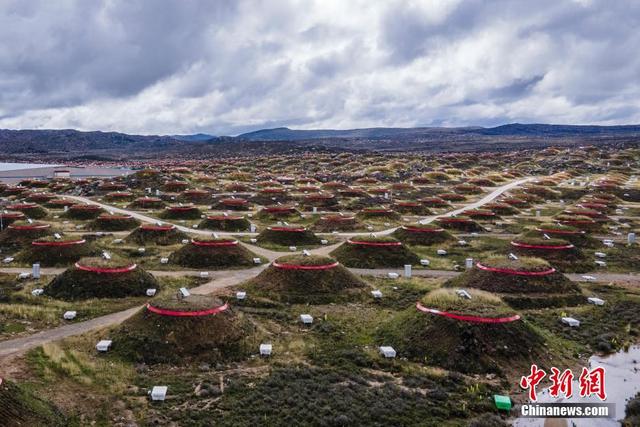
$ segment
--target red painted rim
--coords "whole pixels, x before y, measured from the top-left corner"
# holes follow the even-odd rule
[[[25,216],[24,214],[20,213],[2,213],[1,215],[0,213],[0,217],[4,219],[13,219],[24,218]]]
[[[53,246],[51,247],[60,246],[69,246],[83,244],[87,241],[83,239],[79,239],[81,240],[67,241],[33,241],[32,244],[34,246]]]
[[[561,245],[536,245],[523,243],[512,241],[511,244],[513,246],[529,249],[539,249],[558,250],[562,250],[571,249],[575,247],[573,244]]]
[[[263,210],[266,212],[270,213],[277,212],[294,212],[296,208],[292,207],[265,207]]]
[[[196,246],[211,247],[235,246],[239,244],[237,240],[213,241],[200,241],[193,239],[192,238],[191,243]]]
[[[189,206],[183,207],[177,206],[179,207],[169,207],[168,210],[174,212],[184,212],[194,210],[198,209],[194,206]]]
[[[7,227],[16,230],[38,230],[50,228],[50,224],[46,224],[26,225],[14,225],[12,224]]]
[[[16,204],[7,206],[7,209],[10,210],[32,209],[38,207],[38,205],[37,204],[33,204],[25,203],[23,204]]]
[[[102,221],[119,220],[125,220],[132,219],[133,217],[129,215],[107,215],[105,216],[100,216],[96,219]]]
[[[94,273],[105,274],[113,274],[124,273],[132,271],[137,268],[137,264],[132,264],[128,266],[124,267],[105,268],[99,267],[84,266],[76,262],[75,266],[77,269]]]
[[[511,269],[501,268],[497,268],[485,266],[478,262],[476,265],[479,269],[492,272],[504,273],[505,274],[525,276],[544,276],[552,274],[556,272],[555,268],[551,268],[547,270],[541,271],[524,271]]]
[[[381,246],[379,247],[388,246],[402,246],[402,242],[372,242],[360,241],[356,241],[349,239],[347,243],[356,245],[369,246]]]
[[[416,307],[419,311],[423,312],[442,316],[462,321],[474,323],[485,323],[496,324],[513,322],[521,319],[520,315],[515,315],[507,317],[494,318],[475,316],[465,315],[461,315],[453,313],[442,311],[435,309],[423,307],[420,302],[416,302]]]
[[[243,205],[248,204],[248,201],[244,199],[224,199],[220,201],[222,202],[221,203],[225,205]]]
[[[429,233],[437,233],[444,232],[445,230],[441,228],[424,228],[408,226],[402,226],[402,230],[403,229],[410,232]]]
[[[306,228],[304,227],[300,228],[280,227],[268,227],[268,230],[274,231],[291,232],[302,232],[306,231]]]
[[[88,210],[86,211],[93,210],[99,210],[102,208],[101,207],[94,205],[84,205],[74,204],[68,209],[73,210]]]
[[[181,311],[169,310],[155,307],[148,303],[147,302],[146,308],[153,313],[165,316],[180,317],[198,317],[216,314],[224,311],[228,309],[228,304],[226,303],[222,306],[206,310],[194,311]]]
[[[297,265],[293,264],[281,263],[274,261],[272,264],[274,267],[287,270],[326,270],[334,268],[338,266],[340,262],[335,262],[330,264],[320,265]]]

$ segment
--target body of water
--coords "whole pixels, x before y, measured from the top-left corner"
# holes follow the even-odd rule
[[[54,167],[58,167],[62,165],[50,164],[43,164],[21,163],[0,163],[0,171],[5,171],[22,170],[40,168]]]

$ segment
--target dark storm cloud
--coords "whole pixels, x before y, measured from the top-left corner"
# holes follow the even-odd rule
[[[406,1],[254,0],[223,1],[171,0],[40,1],[0,0],[0,127],[111,129],[143,133],[175,133],[202,132],[232,134],[268,126],[337,127],[440,125],[483,125],[517,121],[568,123],[640,123],[640,58],[635,53],[640,43],[637,23],[640,18],[640,3],[633,1],[487,1],[476,0]]]

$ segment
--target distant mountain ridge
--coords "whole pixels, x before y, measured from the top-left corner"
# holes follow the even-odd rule
[[[586,135],[621,134],[629,134],[636,135],[640,134],[640,125],[599,126],[591,125],[562,125],[540,124],[527,124],[513,123],[490,128],[480,127],[455,127],[451,128],[439,127],[391,128],[372,128],[337,130],[326,129],[310,130],[298,130],[285,127],[270,129],[263,129],[238,135],[238,138],[255,141],[284,140],[288,141],[333,138],[360,139],[378,139],[387,138],[431,136],[443,134],[506,136],[552,136],[557,137]]]
[[[117,132],[81,131],[72,129],[56,130],[0,130],[0,158],[7,160],[31,160],[35,158],[59,161],[65,159],[91,160],[145,158],[168,156],[201,158],[205,155],[214,157],[228,155],[242,156],[269,153],[290,153],[321,150],[340,151],[388,151],[392,152],[445,151],[495,151],[543,148],[552,145],[614,144],[627,144],[640,145],[640,125],[607,126],[530,124],[513,123],[495,127],[463,127],[455,128],[433,127],[399,128],[374,128],[339,130],[328,129],[300,130],[285,128],[266,129],[245,133],[236,137],[222,136],[215,137],[207,134],[181,135],[131,135]]]

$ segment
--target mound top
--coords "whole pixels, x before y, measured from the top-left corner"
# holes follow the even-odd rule
[[[405,243],[415,245],[430,245],[452,240],[455,240],[454,236],[441,227],[429,224],[424,225],[420,224],[415,224],[400,227],[394,231],[393,236]]]
[[[183,232],[178,230],[175,225],[167,224],[157,225],[159,224],[143,224],[128,235],[126,240],[137,244],[144,245],[150,243],[160,245],[167,245],[176,244],[189,237]]]
[[[418,256],[413,253],[404,246],[401,242],[390,236],[370,236],[365,235],[353,237],[332,252],[331,255],[347,267],[360,268],[401,267],[407,264],[417,264],[419,260]]]
[[[506,303],[515,308],[539,308],[574,305],[583,303],[584,299],[578,286],[560,273],[545,260],[531,257],[520,257],[516,260],[505,257],[493,257],[477,263],[474,268],[446,282],[444,286],[450,288],[457,288],[478,289],[499,294]]]
[[[320,244],[321,239],[305,227],[297,225],[289,225],[285,226],[271,226],[261,232],[257,237],[257,241],[261,243],[273,243],[286,246],[293,245],[315,245]]]
[[[170,261],[185,267],[198,268],[214,268],[237,267],[245,267],[254,265],[253,260],[257,256],[248,250],[236,240],[231,238],[205,238],[199,237],[191,240],[190,244],[184,246],[173,253],[170,257]]]
[[[238,215],[209,215],[199,224],[199,228],[212,230],[229,231],[235,232],[248,230],[250,227],[250,223],[244,216]]]
[[[74,266],[54,278],[45,288],[45,294],[55,298],[67,300],[78,300],[92,298],[121,298],[133,296],[145,296],[147,288],[158,288],[159,284],[155,278],[134,263],[121,259],[115,258],[109,260],[95,257],[97,258],[83,258],[76,262]]]

